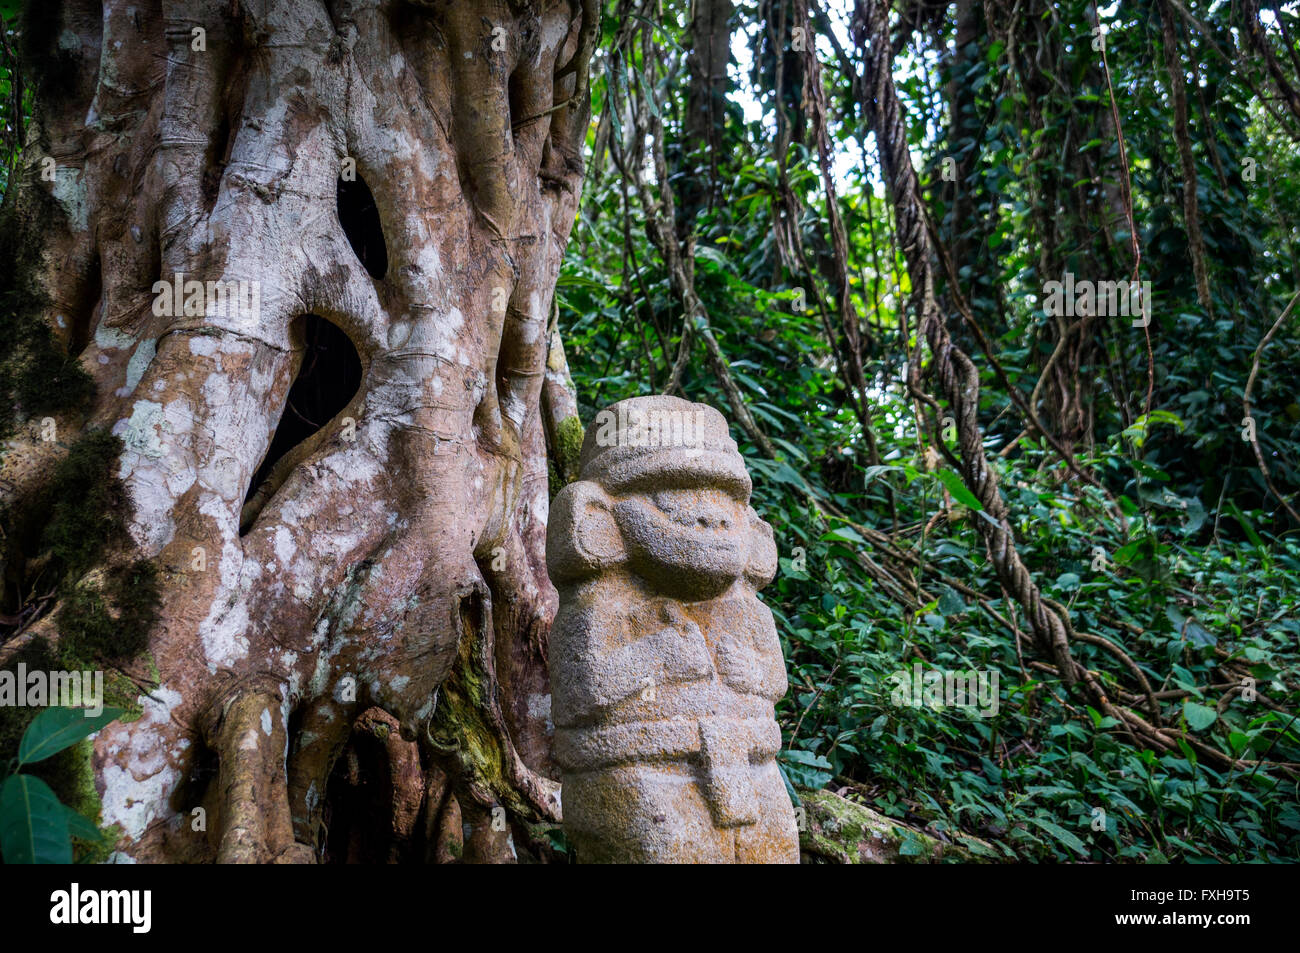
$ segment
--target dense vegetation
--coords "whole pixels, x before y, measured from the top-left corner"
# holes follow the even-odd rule
[[[933,357],[916,336],[918,303],[897,238],[864,92],[870,79],[848,4],[809,5],[821,77],[790,44],[805,5],[787,0],[693,4],[623,1],[606,16],[588,190],[560,284],[559,323],[585,417],[610,400],[669,389],[728,411],[756,478],[755,505],[776,528],[782,572],[766,594],[781,627],[792,687],[781,709],[787,776],[797,784],[825,786],[947,837],[976,836],[996,858],[1146,861],[1275,860],[1300,857],[1300,810],[1296,803],[1300,540],[1295,494],[1300,456],[1300,317],[1279,318],[1298,287],[1300,18],[1294,6],[1139,0],[1100,11],[1086,3],[897,4],[891,21],[898,87],[939,259],[937,296],[953,338],[980,368],[979,422],[1023,560],[1045,598],[1062,606],[1073,626],[1070,650],[1110,698],[1163,730],[1167,745],[1145,743],[1062,679],[1054,660],[1035,650],[1021,605],[1000,586],[976,524],[986,516],[959,476],[956,427],[928,369]],[[1148,329],[1125,317],[1047,315],[1044,284],[1068,272],[1087,280],[1147,279],[1154,291]],[[997,671],[998,713],[891,703],[899,670]],[[708,68],[708,16],[730,30],[728,70]],[[1247,401],[1259,448],[1246,439]],[[735,412],[735,394],[753,418],[750,426]],[[848,241],[838,250],[833,208]]]

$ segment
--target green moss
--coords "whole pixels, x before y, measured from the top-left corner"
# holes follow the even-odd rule
[[[47,302],[37,282],[45,237],[64,213],[47,188],[19,186],[7,199],[0,215],[0,260],[8,264],[0,276],[0,338],[5,344],[0,360],[0,437],[10,434],[20,419],[84,410],[94,395],[94,382],[81,366],[76,354],[70,354],[56,339],[46,321]]]
[[[7,766],[11,758],[16,758],[19,742],[27,726],[40,710],[39,708],[0,705],[0,765]],[[57,667],[57,659],[47,640],[37,637],[18,650],[4,669],[16,672],[18,664],[23,663],[28,670],[38,670],[47,671]]]
[[[548,489],[548,498],[552,503],[556,496],[564,485],[554,464],[553,461],[547,460]]]
[[[959,843],[945,843],[925,832],[901,823],[829,791],[801,788],[797,792],[805,813],[805,823],[800,832],[800,845],[803,852],[818,859],[844,864],[929,863],[945,860],[976,862],[992,852],[987,844],[972,837],[958,835]]]
[[[579,470],[579,461],[586,431],[577,415],[562,420],[556,427],[556,443],[557,469],[564,482],[568,483],[577,478]]]
[[[43,519],[38,551],[49,554],[57,570],[76,576],[88,571],[106,546],[124,538],[127,530],[126,515],[130,510],[129,494],[115,471],[122,446],[118,438],[103,430],[86,431],[75,443],[34,500],[33,515]]]
[[[462,603],[463,634],[458,647],[458,659],[450,674],[440,687],[439,702],[430,726],[429,736],[435,747],[458,761],[462,776],[472,789],[488,792],[518,817],[531,818],[534,811],[520,796],[506,776],[505,755],[490,719],[490,679],[482,664],[483,639],[482,620],[473,610],[466,612],[466,604]]]
[[[57,664],[46,666],[73,669],[101,669],[107,661],[128,659],[144,651],[162,599],[156,567],[148,560],[111,564],[111,553],[127,549],[127,520],[131,510],[129,494],[116,472],[121,441],[104,431],[92,430],[83,434],[45,482],[29,497],[0,514],[0,527],[5,545],[5,562],[10,568],[10,591],[25,594],[34,591],[56,594],[59,607],[55,619],[60,634]],[[136,693],[130,685],[120,693],[132,703]],[[108,564],[102,572],[90,573],[95,567]],[[16,614],[22,605],[6,607]]]
[[[92,581],[79,582],[65,593],[56,617],[63,657],[70,662],[91,659],[130,658],[147,648],[149,631],[161,601],[156,569],[147,559],[109,569],[102,585]]]
[[[106,547],[125,539],[130,503],[126,489],[115,471],[121,448],[120,440],[103,430],[94,430],[83,433],[47,479],[29,496],[0,511],[0,528],[3,532],[5,563],[11,567],[23,567],[30,558],[39,568],[42,590],[47,592],[69,579],[75,580],[91,569]],[[18,591],[27,592],[29,587],[19,584]]]
[[[4,571],[0,610],[15,615],[23,599],[51,594],[64,601],[60,619],[65,622],[57,650],[44,638],[33,639],[14,654],[6,668],[105,671],[104,704],[138,711],[138,688],[132,680],[104,664],[104,659],[131,656],[142,648],[161,599],[154,569],[147,561],[116,567],[102,574],[102,591],[90,592],[77,581],[125,538],[130,499],[116,472],[121,442],[102,430],[84,433],[36,491],[0,510],[0,566]],[[0,438],[7,437],[25,419],[83,413],[94,398],[94,382],[48,325],[49,303],[40,284],[46,238],[66,215],[47,187],[14,180],[0,216],[0,342]],[[40,96],[74,89],[78,72],[60,68],[71,54],[57,47],[63,4],[29,4],[22,33],[26,61],[39,80]],[[47,782],[61,801],[101,825],[101,800],[95,788],[92,742],[85,740],[23,770]],[[0,707],[0,766],[13,763],[23,733],[42,709],[34,707]],[[90,862],[106,859],[120,831],[101,827],[103,842],[75,844],[75,859]],[[9,636],[8,628],[0,628],[0,642]],[[75,613],[76,606],[88,609],[84,618]]]

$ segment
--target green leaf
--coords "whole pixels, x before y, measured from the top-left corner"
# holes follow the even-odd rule
[[[909,832],[905,837],[899,849],[900,856],[917,856],[922,855],[925,851],[923,843],[913,834]]]
[[[1224,505],[1224,510],[1234,517],[1242,528],[1247,537],[1254,546],[1260,549],[1265,549],[1264,544],[1250,521],[1233,502],[1229,501]]]
[[[780,758],[784,763],[784,770],[795,784],[818,790],[825,786],[833,777],[833,767],[826,758],[809,751],[798,749],[788,749],[781,752]]]
[[[89,716],[85,709],[60,707],[46,709],[36,716],[26,730],[19,745],[18,758],[19,767],[43,760],[69,747],[125,714],[122,709],[109,707],[96,716]]]
[[[966,487],[957,473],[947,469],[937,471],[937,476],[955,500],[970,509],[978,511],[983,509],[982,504]]]
[[[1215,708],[1204,706],[1188,700],[1184,702],[1184,715],[1190,727],[1195,731],[1200,731],[1214,724],[1218,718],[1218,713]]]
[[[66,805],[61,805],[66,813],[67,822],[70,835],[80,840],[97,843],[104,839],[104,834],[93,821]]]
[[[30,775],[16,774],[8,778],[0,789],[0,851],[6,864],[71,864],[72,852],[68,826],[67,809],[43,781]]]
[[[862,545],[868,545],[867,541],[852,527],[844,526],[833,529],[821,537],[821,541],[836,541],[854,543]]]
[[[1087,855],[1087,849],[1083,842],[1074,834],[1045,819],[1038,817],[1030,817],[1029,821],[1045,831],[1058,841],[1073,850],[1083,855]]]
[[[1071,572],[1061,573],[1056,580],[1057,587],[1064,590],[1070,590],[1078,588],[1081,580],[1078,574]]]
[[[960,614],[966,610],[966,604],[960,594],[950,587],[945,585],[941,589],[937,607],[940,613],[945,616]]]

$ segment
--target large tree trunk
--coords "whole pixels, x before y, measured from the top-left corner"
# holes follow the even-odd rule
[[[692,6],[690,26],[690,49],[687,59],[688,81],[682,136],[683,165],[686,171],[680,186],[680,232],[683,238],[689,232],[699,210],[714,203],[720,186],[719,160],[723,156],[731,36],[730,19],[733,12],[733,0],[695,0]]]
[[[599,10],[591,0],[324,0],[45,1],[26,15],[27,64],[38,83],[38,115],[4,219],[26,255],[11,283],[96,384],[94,399],[39,418],[20,405],[3,460],[3,502],[23,533],[11,532],[0,665],[43,642],[72,659],[81,598],[148,632],[137,648],[127,631],[89,660],[121,669],[143,715],[96,737],[92,765],[106,825],[118,825],[118,851],[140,861],[457,858],[506,859],[559,811],[550,762],[545,644],[556,598],[543,567],[548,494],[547,448],[574,426],[572,401],[547,399],[548,315],[563,248],[574,220],[588,112],[587,71]],[[98,430],[121,438],[105,480],[124,484],[128,531],[82,563],[46,553],[51,466]],[[176,281],[248,283],[242,308],[218,300],[213,285],[168,315]],[[48,343],[8,344],[31,359]],[[551,360],[551,383],[568,375]]]

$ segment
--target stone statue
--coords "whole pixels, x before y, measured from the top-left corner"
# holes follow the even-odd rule
[[[755,596],[776,574],[777,554],[771,529],[748,504],[752,484],[722,415],[710,407],[657,395],[623,401],[601,412],[587,432],[580,460],[580,480],[565,487],[553,502],[547,541],[547,565],[561,598],[549,645],[556,760],[563,772],[562,805],[565,831],[580,863],[798,863],[800,852],[793,808],[775,761],[782,740],[772,707],[788,687],[772,613]]]

